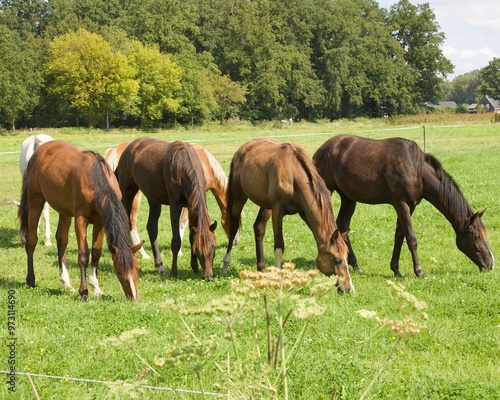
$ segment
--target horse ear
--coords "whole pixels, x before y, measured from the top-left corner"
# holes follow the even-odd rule
[[[110,252],[114,255],[116,255],[117,254],[119,250],[116,246],[112,245],[109,248]]]
[[[217,221],[213,221],[215,222],[211,225],[210,224],[209,230],[212,232],[214,232],[217,227],[218,223],[217,225]]]
[[[350,227],[349,229],[341,234],[341,236],[342,236],[344,240],[346,240],[348,235],[350,231]]]
[[[485,208],[483,211],[479,212],[477,212],[470,217],[469,221],[469,225],[472,225],[478,217],[481,218],[484,214],[486,210]]]
[[[332,243],[333,243],[337,240],[340,234],[340,233],[339,229],[335,229],[334,234],[333,232],[332,237],[330,241]]]
[[[142,247],[145,242],[143,239],[142,241],[133,246],[130,247],[130,249],[134,254]]]

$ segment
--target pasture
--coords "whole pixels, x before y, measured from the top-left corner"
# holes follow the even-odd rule
[[[219,223],[213,280],[205,281],[194,275],[189,264],[189,242],[185,234],[177,279],[158,275],[152,261],[138,257],[140,302],[128,302],[115,275],[110,253],[105,247],[98,274],[103,295],[83,303],[77,293],[69,293],[58,280],[56,245],[45,247],[40,239],[34,255],[37,287],[31,290],[26,284],[26,255],[18,236],[17,208],[12,202],[20,197],[21,179],[18,166],[20,145],[30,133],[22,132],[0,137],[0,300],[3,341],[0,362],[3,377],[0,398],[35,398],[35,387],[41,399],[119,399],[124,398],[161,399],[241,398],[344,399],[394,399],[499,399],[500,383],[500,277],[497,269],[483,273],[456,247],[454,231],[446,219],[425,200],[414,210],[413,223],[418,241],[418,251],[425,278],[415,278],[408,248],[403,246],[400,267],[404,278],[395,280],[389,267],[397,215],[389,205],[358,205],[351,224],[350,238],[363,273],[351,275],[357,292],[339,296],[334,289],[319,297],[309,287],[291,292],[298,297],[268,293],[270,320],[267,324],[263,296],[231,294],[242,270],[256,271],[253,225],[258,209],[249,201],[244,209],[240,243],[234,247],[228,275],[220,276],[227,239]],[[295,124],[283,127],[240,124],[154,132],[79,130],[43,130],[51,136],[103,154],[106,149],[127,140],[143,136],[195,142],[209,149],[229,175],[230,159],[238,147],[252,137],[263,136],[302,144],[311,155],[329,137],[344,132],[375,138],[402,136],[424,146],[422,124],[394,126],[382,121],[319,124]],[[488,210],[482,219],[489,231],[490,246],[498,261],[500,244],[500,126],[486,122],[482,125],[469,123],[452,126],[426,125],[425,151],[434,154],[458,184],[474,211]],[[293,261],[301,273],[314,270],[317,250],[311,232],[297,215],[284,218],[285,261]],[[266,361],[268,325],[273,337],[278,336],[285,314],[309,297],[315,297],[322,314],[307,320],[291,315],[284,325],[280,353],[287,361],[287,380]],[[384,321],[407,321],[410,315],[424,328],[416,335],[391,329],[359,314],[360,309],[374,311]],[[171,264],[169,211],[164,207],[160,220],[159,242],[165,265]],[[405,290],[427,305],[425,319],[388,284],[388,280],[404,285]],[[70,230],[67,261],[71,280],[78,283],[79,273],[74,228]],[[138,227],[147,252],[152,255],[146,229],[148,202],[143,198]],[[264,242],[266,265],[274,264],[272,229],[269,223]],[[220,222],[220,211],[211,193],[207,194],[210,218]],[[319,275],[313,280],[324,288],[331,280]],[[57,227],[57,214],[51,210],[52,236]],[[12,379],[8,374],[12,365],[19,374]],[[333,195],[334,213],[338,210],[338,196]]]

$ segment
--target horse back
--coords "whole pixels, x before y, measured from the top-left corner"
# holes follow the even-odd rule
[[[370,204],[392,203],[397,199],[404,199],[416,201],[422,197],[422,175],[423,153],[415,142],[400,138],[392,138],[379,140],[350,135],[338,135],[327,140],[314,154],[313,159],[319,172],[331,192],[335,190],[353,200]]]
[[[302,157],[305,150],[289,143],[283,143],[267,138],[257,138],[246,143],[238,150],[233,159],[232,166],[232,187],[244,192],[246,196],[261,207],[270,210],[276,202],[296,202],[293,198],[296,186],[302,182],[306,183],[310,181],[307,169],[303,164],[302,158],[307,160],[308,156]]]
[[[50,141],[40,146],[31,158],[28,164],[26,178],[29,195],[34,198],[42,198],[50,204],[58,213],[68,216],[75,216],[76,210],[83,211],[88,216],[94,212],[93,201],[93,195],[92,186],[88,172],[92,164],[97,159],[94,152],[82,152],[75,146],[69,143],[60,141]],[[81,208],[84,203],[86,207]]]

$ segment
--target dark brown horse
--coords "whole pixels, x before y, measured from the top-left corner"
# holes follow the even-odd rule
[[[89,248],[87,242],[87,224],[93,224],[93,234],[89,282],[94,288],[94,294],[98,297],[102,292],[98,285],[97,272],[105,231],[107,237],[108,247],[111,253],[116,274],[127,297],[134,300],[139,298],[137,286],[138,264],[130,238],[128,218],[120,201],[121,193],[115,176],[103,158],[92,151],[81,151],[72,144],[58,141],[50,141],[40,146],[30,159],[23,180],[22,196],[19,211],[21,226],[21,236],[25,236],[25,245],[28,261],[27,283],[31,287],[35,287],[35,278],[33,262],[33,254],[38,240],[37,233],[37,226],[45,201],[60,214],[56,236],[60,276],[65,287],[73,291],[66,266],[66,251],[71,218],[75,217],[75,227],[78,246],[78,263],[81,274],[81,281],[79,292],[83,301],[87,300],[88,292],[86,278],[86,270],[89,260]]]
[[[214,196],[221,211],[221,224],[227,236],[229,236],[229,229],[226,220],[226,202],[227,178],[220,164],[210,152],[202,146],[192,143],[191,145],[196,152],[202,165],[206,184],[206,190],[211,191]],[[138,191],[132,205],[130,217],[131,227],[131,236],[134,243],[138,243],[141,241],[137,230],[137,222],[142,192]],[[105,151],[104,157],[113,170],[115,170],[123,152],[132,141],[128,141]],[[187,209],[183,208],[180,221],[180,233],[181,241],[189,222]],[[139,251],[143,257],[149,259],[149,256],[142,247]],[[235,244],[239,243],[239,234],[235,239]],[[182,251],[178,254],[181,255]]]
[[[190,232],[189,237],[191,245],[191,267],[195,273],[199,273],[197,258],[203,269],[205,278],[213,277],[213,260],[216,246],[214,233],[217,223],[210,225],[206,199],[206,184],[201,163],[195,151],[191,145],[182,141],[168,142],[151,138],[141,138],[133,141],[128,145],[122,154],[115,172],[123,195],[123,203],[129,216],[131,212],[134,199],[139,189],[149,201],[149,213],[147,228],[152,247],[155,265],[160,273],[165,272],[162,261],[158,243],[158,222],[163,204],[170,206],[170,217],[173,237],[171,247],[173,255],[172,266],[170,276],[176,277],[178,273],[177,268],[177,259],[181,244],[181,240],[179,232],[179,220],[183,206],[188,209]]]
[[[412,256],[414,271],[417,276],[424,276],[417,255],[417,242],[411,221],[411,214],[422,199],[426,199],[444,215],[451,224],[456,234],[457,247],[482,269],[492,269],[494,265],[494,257],[488,245],[486,229],[481,219],[485,211],[475,213],[471,208],[453,179],[443,168],[436,158],[423,152],[415,142],[399,138],[376,140],[348,135],[339,135],[327,140],[314,154],[313,159],[329,190],[338,192],[341,199],[341,205],[337,220],[340,229],[349,229],[351,218],[355,210],[356,202],[371,204],[392,204],[398,215],[393,253],[390,266],[396,277],[401,275],[399,268],[400,253],[405,237]],[[347,240],[349,248],[349,263],[357,270],[358,264],[349,240]]]
[[[230,231],[230,236],[226,255],[224,261],[223,272],[227,272],[234,236],[239,228],[241,212],[248,198],[260,207],[254,226],[258,270],[265,270],[263,247],[263,239],[268,219],[272,216],[276,265],[280,268],[284,245],[282,223],[284,215],[299,213],[315,237],[318,252],[316,263],[319,270],[328,276],[335,274],[343,278],[338,288],[343,291],[353,289],[347,263],[347,247],[345,241],[346,233],[341,234],[335,222],[329,193],[310,158],[302,147],[289,143],[282,143],[266,138],[257,138],[246,143],[237,151],[232,160],[228,188],[227,206]]]

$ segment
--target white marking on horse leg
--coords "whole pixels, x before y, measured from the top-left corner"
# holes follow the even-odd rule
[[[97,275],[97,270],[96,268],[91,266],[90,269],[89,279],[89,283],[94,289],[94,296],[98,297],[102,295],[102,292],[99,286]]]
[[[225,256],[223,260],[223,264],[222,271],[223,274],[227,274],[229,266],[231,259],[231,255],[229,251]]]
[[[131,276],[129,279],[129,282],[132,294],[132,299],[137,299],[137,293],[135,285],[133,280]]]
[[[130,231],[130,234],[133,245],[137,244],[141,242],[139,235],[136,229],[135,228]],[[146,252],[143,247],[142,245],[139,250],[138,250],[141,255],[143,259],[150,259],[150,257]]]
[[[62,263],[60,275],[60,281],[63,283],[65,288],[71,290],[69,291],[74,292],[75,290],[72,286],[70,282],[69,274],[66,267],[64,263]]]
[[[274,252],[276,261],[276,266],[277,268],[281,268],[281,263],[283,254],[283,250],[279,248],[276,248]]]
[[[179,230],[181,241],[181,246],[179,250],[178,255],[181,256],[183,255],[182,248],[182,243],[184,234],[187,227],[189,223],[189,221],[188,219],[185,223],[181,220],[179,224]]]
[[[50,213],[49,204],[46,202],[44,205],[42,213],[45,224],[45,246],[50,246],[52,245],[51,241],[50,222]]]

